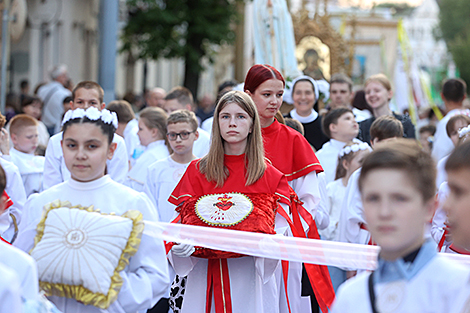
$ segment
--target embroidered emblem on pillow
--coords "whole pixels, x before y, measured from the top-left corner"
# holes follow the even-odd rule
[[[215,226],[232,226],[237,224],[244,220],[253,210],[253,203],[247,196],[237,193],[228,193],[224,194],[217,194],[202,196],[197,202],[195,206],[195,211],[198,217],[207,224]]]
[[[123,270],[140,245],[140,240],[144,227],[141,213],[132,209],[121,216],[102,213],[90,207],[73,206],[68,202],[56,201],[46,206],[46,210],[37,228],[37,233],[34,247],[30,253],[37,263],[40,288],[50,295],[72,298],[85,304],[105,309],[116,299],[122,284],[122,279],[119,273]]]

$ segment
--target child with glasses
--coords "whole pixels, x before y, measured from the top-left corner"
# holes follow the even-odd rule
[[[167,157],[157,161],[149,166],[144,191],[156,206],[160,221],[170,222],[175,214],[175,206],[167,200],[178,183],[190,162],[197,158],[193,153],[193,146],[199,135],[197,129],[198,125],[196,116],[192,111],[186,110],[178,110],[173,112],[168,116],[167,125],[167,131],[166,135],[173,153]]]
[[[171,155],[163,159],[154,162],[148,169],[147,179],[144,187],[144,191],[156,206],[160,221],[167,222],[171,222],[176,215],[175,206],[167,200],[185,172],[191,161],[197,158],[193,153],[193,146],[199,135],[197,130],[198,126],[198,122],[195,114],[191,111],[185,109],[173,111],[168,117],[167,124],[167,131],[166,135],[170,146],[173,151]],[[157,305],[160,309],[164,305],[167,312],[169,307],[168,301],[170,294],[170,288]],[[169,265],[170,280],[174,281],[176,274],[172,267]]]
[[[145,147],[145,150],[129,171],[126,179],[125,184],[137,191],[142,191],[147,178],[147,171],[149,166],[156,161],[166,158],[170,154],[170,150],[166,136],[167,118],[167,114],[163,109],[155,107],[149,107],[141,111],[138,122],[139,129],[137,134],[139,138],[141,145]]]

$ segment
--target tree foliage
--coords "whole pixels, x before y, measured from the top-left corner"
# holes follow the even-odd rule
[[[439,20],[439,26],[442,37],[446,42],[447,46],[453,57],[455,63],[460,72],[462,78],[468,83],[470,83],[470,62],[468,62],[468,58],[470,55],[470,6],[467,0],[440,0],[439,3],[440,9]]]
[[[183,58],[185,62],[185,78],[184,83],[197,97],[197,88],[199,76],[203,69],[201,61],[204,56],[212,57],[214,45],[233,42],[235,38],[234,29],[234,23],[238,18],[237,3],[243,0],[127,0],[129,15],[128,21],[124,28],[122,37],[123,43],[122,51],[131,51],[141,59],[178,58]]]

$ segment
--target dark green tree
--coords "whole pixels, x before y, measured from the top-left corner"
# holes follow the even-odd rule
[[[468,59],[470,55],[470,5],[468,0],[440,0],[438,2],[440,7],[439,22],[439,26],[440,34],[445,41],[456,65],[460,72],[461,77],[468,83],[470,83],[470,63]]]
[[[191,90],[196,98],[197,95],[199,76],[203,69],[201,61],[204,56],[211,58],[214,46],[233,42],[235,38],[234,26],[239,17],[236,5],[244,0],[127,0],[129,15],[127,23],[123,29],[122,37],[123,43],[121,51],[131,52],[141,59],[178,58],[183,58],[185,62],[184,86]]]

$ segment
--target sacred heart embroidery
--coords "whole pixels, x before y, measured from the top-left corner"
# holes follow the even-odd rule
[[[218,199],[220,202],[215,203],[215,206],[221,210],[226,211],[232,207],[233,203],[233,202],[229,201],[233,198],[226,195],[222,196],[224,197],[219,197]]]
[[[237,224],[244,220],[253,210],[253,204],[247,196],[239,193],[228,193],[224,194],[217,194],[202,196],[196,203],[195,208],[195,212],[202,221],[210,225],[217,226],[232,226]]]

